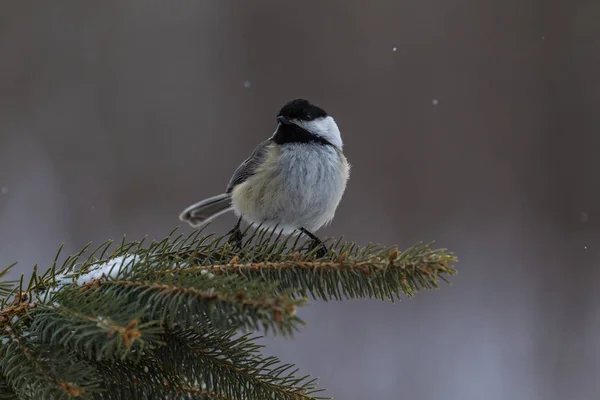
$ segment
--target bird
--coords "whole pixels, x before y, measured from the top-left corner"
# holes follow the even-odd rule
[[[188,206],[178,217],[196,229],[228,211],[233,211],[239,219],[230,233],[241,246],[242,234],[240,228],[242,221],[251,225],[259,224],[267,228],[276,228],[286,235],[297,233],[306,235],[310,240],[310,250],[317,249],[316,253],[320,258],[328,252],[327,248],[314,232],[331,222],[344,193],[350,176],[350,166],[343,152],[343,142],[338,124],[325,110],[307,100],[299,98],[286,102],[277,114],[275,131],[268,139],[260,143],[246,160],[236,169],[227,185],[225,192]]]

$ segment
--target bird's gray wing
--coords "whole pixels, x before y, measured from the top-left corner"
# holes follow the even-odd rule
[[[268,146],[273,142],[269,139],[259,144],[252,153],[235,171],[231,178],[227,188],[227,193],[231,193],[234,187],[246,181],[249,177],[253,175],[256,169],[263,161],[267,152]]]

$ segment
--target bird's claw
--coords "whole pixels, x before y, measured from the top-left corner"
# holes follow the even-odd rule
[[[312,240],[310,245],[309,247],[309,251],[312,251],[316,249],[315,255],[319,258],[325,257],[328,251],[327,247],[319,240],[320,241],[314,240]]]
[[[237,227],[233,229],[228,233],[230,236],[227,242],[232,244],[239,249],[243,248],[242,247],[243,234],[241,230]]]

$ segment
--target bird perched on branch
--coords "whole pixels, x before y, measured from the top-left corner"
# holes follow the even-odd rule
[[[282,229],[284,234],[300,231],[311,239],[311,250],[318,247],[317,254],[323,257],[327,251],[322,241],[313,233],[331,221],[345,190],[350,170],[350,166],[342,151],[343,144],[337,123],[323,109],[303,99],[295,99],[285,104],[278,113],[276,130],[271,137],[257,146],[250,156],[236,170],[230,180],[225,193],[208,198],[190,206],[181,213],[180,219],[196,228],[229,211],[233,211],[239,217],[231,233],[240,244],[242,237],[240,225],[243,220],[251,224],[261,224],[266,227]]]

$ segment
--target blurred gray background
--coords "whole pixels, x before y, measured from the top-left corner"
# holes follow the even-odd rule
[[[299,311],[308,324],[293,341],[269,338],[267,351],[317,377],[328,395],[347,400],[446,399],[476,400],[591,399],[600,397],[600,294],[598,287],[600,209],[599,166],[600,36],[599,1],[548,2],[519,0],[300,1],[31,1],[3,1],[0,10],[0,265],[21,262],[15,273],[28,272],[35,263],[48,268],[60,243],[65,242],[66,254],[78,251],[87,241],[148,237],[160,239],[179,223],[177,215],[187,204],[222,191],[235,167],[274,130],[277,111],[286,100],[304,96],[325,108],[339,122],[354,171],[333,225],[319,232],[323,236],[345,235],[349,240],[405,246],[431,240],[458,253],[460,274],[450,285],[395,304],[372,301],[319,302]],[[235,221],[229,214],[210,228],[224,234]]]

